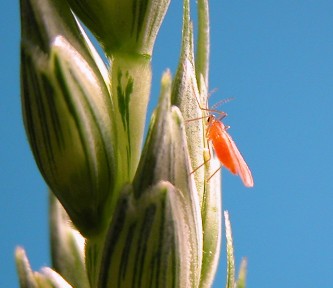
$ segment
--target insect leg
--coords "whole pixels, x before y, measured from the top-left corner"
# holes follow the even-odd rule
[[[209,154],[209,158],[205,160],[204,161],[204,162],[194,169],[190,174],[190,175],[194,173],[208,162],[211,160],[211,155],[209,145],[209,141],[207,141]]]
[[[214,172],[212,175],[210,175],[206,181],[206,182],[210,182],[208,181],[221,169],[223,165],[221,164],[219,168],[215,171]],[[209,154],[209,161],[211,158],[210,149],[209,145],[209,141],[206,143],[208,144]]]
[[[207,180],[207,182],[221,169],[223,165],[221,164],[219,168],[211,175],[209,177]]]

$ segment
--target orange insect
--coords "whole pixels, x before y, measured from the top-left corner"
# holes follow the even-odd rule
[[[221,163],[221,166],[208,178],[208,182],[224,165],[232,174],[239,175],[243,183],[247,187],[253,187],[254,183],[251,172],[236,145],[227,131],[230,127],[223,124],[221,120],[227,115],[226,113],[212,109],[204,108],[199,107],[203,110],[210,112],[211,113],[207,116],[207,126],[206,135],[208,143],[208,149],[210,141],[211,142],[217,157]],[[209,151],[209,158],[192,172],[193,173],[209,161],[212,158]],[[220,114],[221,116],[217,118],[212,114],[210,114],[213,112]]]

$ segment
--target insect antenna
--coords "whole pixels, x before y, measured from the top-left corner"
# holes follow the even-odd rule
[[[233,97],[228,97],[230,98],[226,98],[219,101],[212,106],[211,107],[210,109],[216,110],[216,108],[223,104],[227,103],[236,99]]]
[[[217,119],[221,120],[227,116],[227,113],[224,112],[220,110],[215,109],[215,108],[223,103],[229,102],[230,101],[234,99],[235,98],[227,98],[220,101],[215,104],[210,108],[208,108],[208,100],[210,97],[217,89],[215,89],[211,92],[209,93],[206,99],[206,107],[202,107],[200,102],[196,94],[197,93],[193,93],[195,96],[195,98],[199,108],[203,111],[205,111],[209,113],[209,114],[213,114],[214,113],[220,115]],[[187,120],[188,121],[204,119],[205,118],[210,116],[208,115],[205,116],[193,119]]]

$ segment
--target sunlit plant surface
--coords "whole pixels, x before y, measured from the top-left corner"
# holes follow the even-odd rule
[[[190,19],[189,0],[184,0],[182,39],[178,68],[173,78],[167,69],[162,78],[158,105],[149,122],[149,129],[142,148],[147,109],[151,86],[151,63],[155,41],[171,0],[98,0],[94,1],[72,0],[21,0],[21,93],[24,122],[30,146],[39,169],[50,190],[50,219],[52,268],[45,267],[38,272],[32,271],[23,247],[16,250],[16,262],[21,287],[212,287],[220,252],[221,234],[221,191],[220,174],[207,181],[219,165],[219,161],[213,159],[191,174],[207,157],[207,145],[205,120],[207,113],[197,102],[206,103],[209,65],[209,19],[208,0],[199,0],[197,4],[198,16],[198,39],[194,57],[193,29]],[[230,222],[226,212],[227,260],[227,287],[245,287],[245,261],[241,267],[239,279],[236,284]],[[94,34],[104,51],[108,64],[103,62],[85,33],[81,22]]]

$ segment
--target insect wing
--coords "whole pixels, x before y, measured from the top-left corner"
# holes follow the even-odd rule
[[[239,151],[236,145],[229,134],[228,134],[226,130],[224,131],[225,135],[225,136],[228,140],[228,142],[229,150],[235,165],[237,173],[240,177],[246,187],[253,187],[254,183],[252,175],[250,170],[245,161],[243,157]]]

